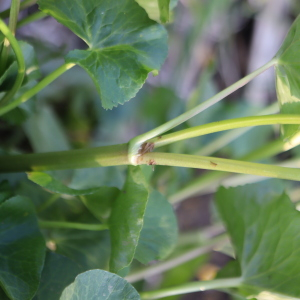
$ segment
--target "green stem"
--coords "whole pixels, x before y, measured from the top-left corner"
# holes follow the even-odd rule
[[[206,173],[199,177],[193,180],[187,185],[183,187],[175,193],[169,197],[169,201],[174,204],[180,202],[189,197],[196,195],[200,193],[208,193],[215,190],[222,180],[223,180],[230,175],[223,172],[210,171]],[[285,147],[285,142],[280,139],[278,139],[251,152],[239,158],[240,160],[257,161],[269,157],[271,157],[286,150]]]
[[[17,155],[4,155],[0,156],[0,173],[14,172],[56,170],[83,168],[89,168],[103,166],[128,165],[127,144],[119,144],[119,145],[100,147],[88,149],[82,149],[67,151],[44,153]]]
[[[232,288],[240,286],[242,282],[242,278],[228,278],[224,279],[218,279],[210,281],[202,281],[189,283],[179,286],[155,291],[145,292],[140,294],[142,300],[159,299],[165,297],[178,295],[190,293],[195,292],[210,290],[216,290],[226,288]]]
[[[194,168],[239,173],[261,176],[274,178],[278,178],[297,181],[300,181],[300,170],[295,168],[289,168],[271,165],[261,164],[228,159],[181,154],[165,153],[157,153],[147,153],[140,158],[139,164],[158,165],[172,166]]]
[[[247,132],[251,130],[252,127],[246,127],[227,132],[218,137],[211,142],[203,146],[197,151],[193,154],[198,155],[207,156],[212,154],[216,152],[222,148],[238,138]],[[256,114],[257,116],[261,115],[265,115],[278,113],[279,109],[277,101],[271,105],[267,107],[260,111],[260,113]]]
[[[40,91],[46,87],[65,72],[74,66],[76,64],[70,63],[66,64],[64,64],[57,69],[51,73],[37,84],[37,85],[32,88],[24,93],[24,94],[10,102],[10,103],[3,107],[1,105],[0,110],[0,116],[6,113],[19,105],[24,102],[25,102],[31,98],[35,95]]]
[[[132,139],[129,144],[129,161],[134,165],[136,165],[138,160],[138,154],[142,144],[147,141],[177,126],[215,104],[229,95],[246,84],[260,74],[277,63],[275,58],[269,62],[263,66],[252,73],[243,78],[206,101],[200,104],[194,108],[171,120],[164,124],[146,133]]]
[[[39,11],[24,18],[17,23],[17,28],[19,28],[33,22],[41,19],[49,15],[47,15],[47,14],[41,11]]]
[[[25,0],[20,3],[20,10],[22,10],[30,6],[34,5],[37,1],[38,0]],[[10,9],[9,9],[2,11],[0,14],[0,18],[3,19],[8,18],[10,13]]]
[[[74,229],[83,230],[98,231],[107,230],[108,228],[108,226],[104,224],[92,224],[78,223],[68,222],[48,221],[39,221],[39,225],[41,228],[48,229]]]
[[[43,211],[57,201],[61,196],[60,194],[54,194],[48,199],[37,208],[38,213],[42,212]]]
[[[259,126],[263,125],[284,124],[300,124],[300,116],[296,115],[287,115],[275,114],[277,115],[257,116],[247,117],[225,120],[206,124],[186,129],[162,136],[158,137],[148,140],[148,143],[153,143],[155,148],[161,147],[175,142],[204,135],[217,132],[233,129],[245,127]]]
[[[17,41],[10,30],[2,20],[0,18],[0,30],[5,36],[9,43],[12,47],[15,53],[18,65],[18,72],[17,77],[13,86],[5,95],[1,100],[1,106],[7,103],[15,94],[21,86],[22,83],[25,75],[25,62],[22,51]],[[1,63],[3,62],[1,57]]]
[[[17,22],[18,22],[18,18],[20,7],[20,0],[12,0],[11,8],[10,11],[9,24],[9,28],[12,33],[15,34]]]
[[[218,247],[228,242],[228,239],[221,236],[222,237],[217,237],[212,240],[205,245],[188,251],[176,257],[160,263],[154,265],[133,273],[126,277],[126,279],[129,283],[133,283],[164,272],[171,269],[183,264],[209,252]]]

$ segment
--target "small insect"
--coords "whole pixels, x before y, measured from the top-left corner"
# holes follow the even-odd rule
[[[218,166],[217,165],[217,164],[211,161],[210,160],[210,164],[214,167]]]
[[[156,162],[152,159],[150,159],[148,163],[148,165],[151,165],[152,167],[153,172],[154,170],[154,166],[155,168]]]
[[[142,144],[141,147],[138,152],[139,155],[143,155],[150,152],[154,149],[154,143],[150,143],[146,142]]]

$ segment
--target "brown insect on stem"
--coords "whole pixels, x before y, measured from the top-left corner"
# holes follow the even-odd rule
[[[154,147],[154,143],[152,143],[146,142],[142,144],[141,147],[138,152],[139,155],[143,155],[152,151],[153,151]]]
[[[217,165],[217,164],[211,161],[210,160],[210,165],[214,167],[218,166]]]

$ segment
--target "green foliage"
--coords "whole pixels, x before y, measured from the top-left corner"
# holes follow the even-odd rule
[[[157,73],[165,59],[167,54],[167,36],[165,31],[161,26],[150,20],[141,7],[133,0],[87,1],[83,0],[77,1],[70,6],[67,0],[62,1],[58,3],[51,0],[39,0],[40,9],[52,16],[84,40],[89,47],[89,50],[74,50],[66,56],[66,62],[78,64],[88,72],[95,84],[100,95],[103,107],[107,109],[111,109],[119,104],[123,104],[134,97],[143,84],[151,71]]]
[[[291,114],[300,114],[300,79],[299,75],[300,69],[299,51],[300,39],[300,17],[298,17],[293,24],[276,56],[277,61],[276,68],[276,79],[277,95],[280,107],[282,113]],[[282,128],[284,138],[291,139],[299,130],[299,125],[284,125]]]
[[[1,286],[9,298],[13,300],[31,300],[38,288],[41,274],[44,262],[45,252],[45,242],[39,230],[35,213],[35,209],[30,200],[24,197],[17,196],[6,200],[6,201],[0,205],[0,251],[1,255],[0,262],[0,280]]]
[[[243,286],[255,288],[293,297],[300,297],[299,278],[299,262],[298,257],[299,241],[297,237],[300,224],[300,214],[294,207],[289,198],[277,181],[270,184],[259,184],[230,189],[220,188],[216,196],[218,209],[230,235],[236,252],[237,259],[241,267]]]
[[[114,274],[101,270],[92,270],[79,275],[76,277],[75,281],[65,289],[60,299],[61,300],[93,299],[101,297],[102,299],[111,300],[139,300],[140,298],[137,292],[127,281],[120,277]]]

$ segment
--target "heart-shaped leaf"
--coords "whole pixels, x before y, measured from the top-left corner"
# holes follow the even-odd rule
[[[300,16],[294,22],[283,43],[280,49],[276,55],[277,63],[275,67],[276,73],[276,83],[277,95],[281,112],[285,114],[300,114],[300,60],[299,56],[300,40]],[[299,132],[299,125],[283,125],[282,128],[283,136],[287,139],[291,139],[295,134]]]
[[[69,28],[87,43],[89,50],[73,50],[66,57],[66,62],[78,64],[88,72],[95,84],[100,95],[103,107],[107,109],[111,109],[119,104],[123,104],[135,96],[144,83],[149,72],[159,70],[167,55],[167,35],[165,29],[160,25],[149,19],[146,12],[133,0],[63,0],[59,1],[51,0],[39,0],[38,2],[41,10],[57,19],[61,23]]]
[[[39,230],[35,213],[35,208],[29,199],[21,196],[16,196],[5,201],[0,207],[0,260],[0,280],[1,286],[10,299],[15,300],[31,300],[38,288],[41,274],[44,262],[45,252],[45,242]]]
[[[224,222],[231,237],[241,269],[242,284],[246,287],[269,291],[283,295],[295,297],[300,297],[300,263],[299,258],[300,240],[299,236],[300,220],[300,212],[296,210],[289,198],[283,191],[276,181],[272,184],[255,184],[242,187],[225,189],[226,188],[220,188],[216,196],[217,206]]]
[[[81,274],[77,276],[74,282],[65,289],[61,296],[60,300],[89,300],[93,299],[114,300],[140,300],[140,297],[136,290],[124,279],[115,274],[110,273],[102,270],[92,270]]]

